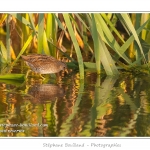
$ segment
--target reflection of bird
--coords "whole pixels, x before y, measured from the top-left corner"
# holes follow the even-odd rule
[[[64,89],[58,86],[59,85],[47,84],[43,84],[41,85],[36,85],[32,87],[29,88],[28,93],[28,94],[32,96],[31,101],[34,103],[43,103],[53,101],[58,97],[63,97],[65,93],[64,94]]]
[[[67,65],[65,63],[58,60],[51,56],[44,55],[40,54],[32,54],[30,55],[25,56],[23,55],[21,56],[26,63],[34,72],[42,74],[46,74],[57,73],[61,71],[61,70],[65,70],[67,67]]]

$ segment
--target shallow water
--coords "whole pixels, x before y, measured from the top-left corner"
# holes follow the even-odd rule
[[[80,81],[78,73],[70,71],[69,73],[61,73],[55,77],[50,77],[50,75],[45,76],[46,80],[42,81],[38,76],[33,73],[29,75],[25,82],[11,81],[0,81],[0,137],[14,137],[18,136],[29,137],[50,137],[54,136],[58,137],[62,136],[83,137],[118,137],[125,136],[131,137],[142,136],[150,136],[150,76],[134,76],[128,73],[124,73],[118,77],[113,77],[99,76],[94,73],[87,71],[85,73],[85,81]],[[25,73],[26,69],[22,68],[21,73]]]

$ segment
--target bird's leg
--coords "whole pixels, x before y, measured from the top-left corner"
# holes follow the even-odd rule
[[[45,76],[44,78],[41,74],[39,74],[43,81],[44,79],[45,81]]]
[[[28,70],[25,76],[26,79],[28,77],[30,72],[32,71],[30,70]]]
[[[26,74],[25,77],[26,79],[28,77],[30,72],[33,72],[29,69]],[[40,76],[41,79],[42,77],[42,80],[45,80],[45,76],[44,78],[41,74],[37,73],[36,74]]]

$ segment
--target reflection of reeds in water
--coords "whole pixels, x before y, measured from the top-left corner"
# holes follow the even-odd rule
[[[60,87],[56,85],[50,84],[44,84],[40,85],[36,85],[32,87],[29,88],[28,93],[29,94],[32,96],[31,101],[34,103],[43,103],[51,101],[53,101],[58,97],[62,97],[64,96],[64,92],[63,88]]]
[[[0,102],[2,103],[6,103],[6,98],[4,90],[6,89],[6,84],[0,84]]]
[[[150,84],[149,77],[145,77],[145,81],[140,78],[133,79],[133,77],[119,79],[116,83],[116,79],[107,77],[105,78],[96,78],[95,74],[90,74],[88,73],[86,77],[85,82],[80,82],[78,75],[73,75],[66,78],[66,84],[64,84],[64,80],[60,80],[61,86],[65,87],[65,97],[63,89],[59,86],[51,84],[43,84],[39,81],[35,80],[32,82],[26,83],[28,92],[28,95],[22,94],[22,89],[24,93],[25,87],[21,87],[12,93],[11,94],[10,89],[15,88],[4,84],[0,84],[0,107],[1,117],[0,122],[4,124],[8,120],[11,124],[15,124],[19,123],[24,124],[44,124],[48,126],[21,127],[16,129],[22,129],[26,131],[22,133],[12,134],[1,133],[0,137],[1,136],[40,136],[38,137],[45,136],[70,136],[74,137],[85,136],[91,137],[122,136],[126,136],[149,135],[148,113],[147,104],[149,104],[149,96],[147,92],[147,88]],[[128,88],[131,85],[129,81],[126,83],[127,79],[128,79],[137,85],[130,89]],[[125,88],[120,85],[124,80],[126,84]],[[137,101],[139,106],[135,107],[135,101]],[[140,134],[138,129],[140,129]],[[124,89],[127,87],[128,89]]]

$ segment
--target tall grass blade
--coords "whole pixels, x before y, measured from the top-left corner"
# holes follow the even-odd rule
[[[22,16],[21,15],[21,14],[16,13],[12,13],[10,14],[14,17],[26,26],[30,28],[31,29],[33,29],[32,24],[26,19]],[[31,14],[27,14],[31,17],[33,16]],[[32,19],[32,21],[33,21],[33,20]]]
[[[80,79],[84,79],[84,69],[83,60],[80,49],[78,43],[74,34],[73,28],[69,17],[69,14],[63,14],[66,25],[70,34],[71,40],[72,38],[73,45],[74,45],[77,56],[78,61],[79,65]]]
[[[38,52],[40,55],[43,51],[43,40],[44,26],[44,15],[42,12],[40,15],[39,13],[38,26]]]
[[[20,52],[17,57],[12,64],[11,67],[13,67],[16,63],[20,57],[25,51],[31,42],[33,38],[33,37],[35,34],[36,33],[32,33],[28,38],[24,45],[20,51]],[[38,24],[36,27],[37,30],[38,26]]]
[[[53,16],[55,19],[55,20],[57,23],[59,27],[60,28],[66,32],[66,29],[64,27],[56,14],[53,14]]]
[[[26,40],[27,40],[30,33],[30,29],[29,26],[22,23],[20,27],[22,31],[21,35],[22,37],[22,46],[23,46]],[[26,14],[22,14],[23,16],[26,20],[27,21],[29,21],[29,17],[28,13],[24,13]]]
[[[6,19],[7,18],[7,14],[3,14],[2,18],[0,20],[0,27],[1,27],[3,23]]]
[[[0,58],[0,63],[7,63],[7,50],[2,41],[0,41],[0,54],[1,60]]]
[[[120,40],[124,43],[126,42],[124,40],[118,31],[109,19],[107,15],[103,13],[101,15],[104,19],[106,22],[107,24],[108,22],[108,24],[112,30],[113,31],[114,31],[117,36],[117,38],[118,36]]]
[[[96,66],[97,74],[100,74],[101,69],[101,65],[100,58],[101,57],[100,54],[100,49],[101,51],[100,46],[99,37],[96,25],[96,20],[95,22],[94,14],[91,14],[92,20],[91,24],[92,26],[91,25],[92,36],[94,44],[94,52],[95,56]]]
[[[101,52],[100,55],[101,61],[103,65],[107,75],[115,75],[119,74],[119,73],[116,66],[115,65],[114,61],[111,56],[106,46],[105,47],[105,43],[102,41],[101,37],[99,37],[100,47]]]
[[[9,28],[10,25],[9,24],[11,17],[10,15],[7,15],[6,24],[6,42],[7,56],[7,62],[10,63],[11,61],[11,52],[10,48],[11,44],[9,43],[11,42],[10,35],[10,26]]]
[[[79,20],[82,24],[82,26],[83,24],[85,28],[89,30],[90,30],[85,21],[85,19],[81,18],[83,17],[78,14],[75,14],[75,15]]]
[[[135,29],[131,21],[131,20],[127,14],[121,14],[121,15],[124,20],[124,21],[129,29],[133,35],[138,45],[142,55],[143,55],[144,60],[145,64],[147,62],[144,54],[143,49],[142,47],[139,39]]]
[[[37,30],[36,30],[33,18],[33,14],[29,13],[30,23],[31,24],[29,24],[31,28],[34,32],[34,33],[37,38]]]
[[[99,22],[97,20],[96,15],[98,14],[91,14],[91,24],[90,22],[91,27],[91,31],[94,44],[94,49],[96,65],[97,72],[99,75],[101,70],[100,66],[100,62],[102,62],[103,65],[107,75],[113,75],[118,74],[118,71],[111,56],[102,39],[101,36],[102,35],[103,38],[105,38],[103,34],[102,28],[99,27]],[[101,33],[100,35],[100,31]],[[99,29],[99,32],[98,31]]]
[[[142,15],[141,13],[141,18],[140,25],[141,25],[146,22],[149,18],[149,14],[147,13],[143,13]],[[146,30],[142,30],[141,37],[144,41],[145,40],[147,35],[147,31]],[[147,25],[149,24],[146,24],[145,28],[147,28]],[[138,21],[138,20],[137,19],[137,21]]]
[[[124,53],[129,47],[134,40],[135,39],[133,35],[131,35],[126,42],[122,45],[120,49],[121,53]],[[144,28],[146,24],[150,21],[150,19],[148,20],[136,30],[137,34],[138,36]]]
[[[107,25],[103,19],[100,14],[95,14],[95,16],[97,23],[97,29],[103,41],[111,47],[109,48],[111,48],[122,58],[129,64],[131,64],[131,60],[124,54],[126,53],[121,53],[120,49],[120,45],[118,43],[115,39]],[[117,59],[116,57],[115,59]]]
[[[51,55],[50,53],[49,46],[49,42],[48,44],[46,33],[44,29],[43,36],[43,50],[46,55]]]
[[[46,33],[47,39],[49,39],[55,46],[57,42],[57,26],[55,18],[53,14],[48,14],[47,16],[46,29]],[[56,48],[50,44],[49,45],[50,54],[55,57],[56,55]],[[56,17],[56,14],[55,15]]]

